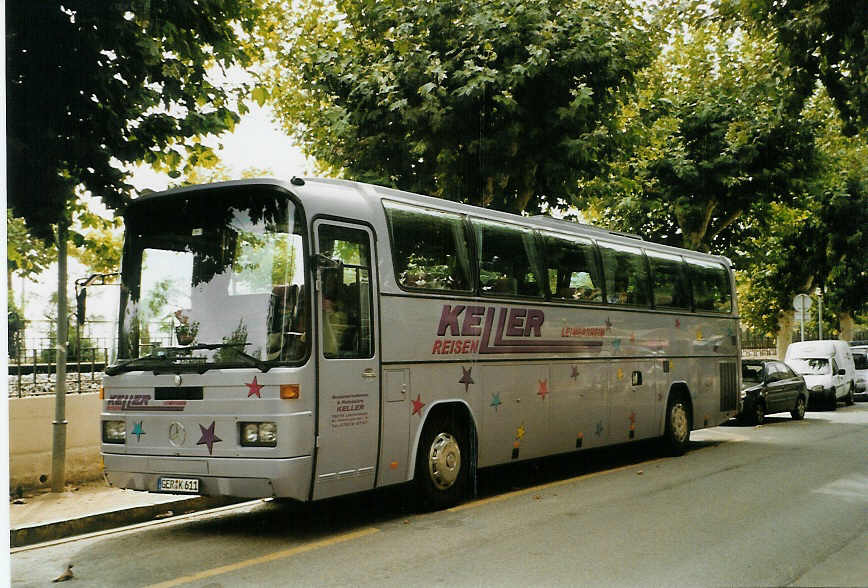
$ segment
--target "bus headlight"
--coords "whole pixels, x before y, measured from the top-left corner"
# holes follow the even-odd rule
[[[247,422],[240,423],[241,431],[241,446],[266,447],[275,447],[277,443],[277,425],[273,422]]]
[[[110,421],[103,421],[102,434],[102,439],[104,443],[122,444],[125,443],[125,421]]]

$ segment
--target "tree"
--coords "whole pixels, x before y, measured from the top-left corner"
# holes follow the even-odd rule
[[[637,71],[649,64],[657,50],[650,27],[627,0],[451,0],[439,2],[395,0],[306,0],[287,6],[277,2],[278,24],[266,40],[279,65],[267,75],[277,115],[311,155],[333,170],[355,179],[513,211],[536,211],[546,205],[570,205],[578,196],[578,179],[599,174],[622,137],[614,116],[620,100],[634,90]]]
[[[641,74],[642,93],[620,113],[624,125],[640,138],[637,149],[613,165],[613,174],[591,182],[585,187],[595,195],[594,214],[616,228],[640,233],[656,241],[699,250],[725,253],[768,213],[770,202],[787,202],[800,192],[816,167],[813,128],[792,109],[784,72],[776,62],[772,38],[752,36],[744,29],[732,29],[703,13],[674,16],[665,9],[662,13],[671,23],[669,44],[652,67]]]
[[[131,197],[124,164],[145,162],[179,176],[183,150],[187,150],[187,166],[217,160],[212,151],[198,140],[203,136],[230,130],[245,110],[246,87],[232,89],[211,81],[213,69],[249,65],[257,54],[249,39],[259,13],[259,0],[199,0],[194,3],[179,3],[168,0],[137,0],[111,3],[76,0],[37,2],[18,0],[6,4],[7,189],[9,203],[15,214],[24,218],[33,235],[56,244],[58,253],[58,368],[52,472],[52,490],[62,491],[64,480],[65,438],[64,419],[66,315],[66,239],[79,189],[90,192],[115,209]]]
[[[32,237],[24,219],[14,216],[12,209],[7,211],[6,223],[7,227],[7,286],[11,294],[12,275],[16,274],[23,278],[33,277],[43,272],[55,259],[55,252],[43,240]]]
[[[868,24],[868,8],[863,0],[791,0],[783,2],[775,0],[720,0],[723,9],[746,15],[761,29],[774,31],[782,60],[790,66],[790,78],[801,100],[806,102],[813,96],[817,80],[822,83],[838,110],[844,123],[842,129],[846,135],[851,136],[868,129]]]
[[[806,105],[805,118],[817,129],[818,169],[808,184],[806,191],[789,206],[773,206],[765,229],[746,240],[739,252],[744,286],[741,291],[742,313],[748,323],[764,331],[777,334],[779,353],[783,353],[791,338],[793,323],[792,298],[797,294],[810,292],[818,287],[824,295],[824,333],[839,332],[841,338],[851,339],[855,316],[868,310],[868,260],[864,253],[868,246],[868,144],[859,137],[845,137],[840,119],[827,93],[819,91]]]

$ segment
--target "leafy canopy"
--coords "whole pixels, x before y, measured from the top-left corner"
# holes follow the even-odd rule
[[[778,43],[780,56],[790,67],[790,77],[801,100],[806,101],[812,97],[818,81],[822,83],[840,113],[843,123],[842,131],[849,136],[868,130],[868,5],[862,0],[717,0],[724,12],[730,11],[746,16],[762,29],[773,31]]]
[[[122,206],[131,193],[122,164],[145,162],[177,176],[186,149],[190,166],[217,160],[211,150],[198,141],[202,136],[231,130],[245,110],[246,87],[233,88],[212,81],[211,71],[239,65],[246,68],[258,55],[249,40],[256,23],[260,0],[200,0],[191,3],[168,0],[135,0],[131,2],[94,2],[87,0],[13,1],[6,4],[7,155],[9,205],[38,238],[51,239],[51,225],[71,216],[66,203],[76,200],[74,189],[78,186],[100,197],[111,208]]]
[[[773,38],[750,35],[745,29],[730,30],[714,19],[688,14],[687,25],[672,17],[668,47],[641,77],[643,90],[621,113],[625,126],[638,137],[636,150],[625,153],[613,167],[613,173],[588,184],[587,189],[598,197],[593,210],[609,224],[633,232],[639,232],[653,240],[693,249],[727,253],[743,236],[743,230],[767,215],[770,202],[788,202],[801,188],[814,167],[813,129],[791,110],[789,88],[780,81],[786,74],[775,58]],[[660,16],[675,16],[664,9]]]
[[[651,28],[627,0],[451,0],[436,2],[418,0],[301,0],[288,6],[276,2],[278,24],[266,40],[279,65],[267,77],[279,117],[313,157],[351,178],[517,212],[574,202],[579,178],[596,175],[606,168],[607,155],[623,138],[614,116],[620,100],[634,89],[637,71],[651,62],[656,50]]]

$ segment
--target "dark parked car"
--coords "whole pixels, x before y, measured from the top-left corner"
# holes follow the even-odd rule
[[[793,419],[800,420],[804,418],[808,396],[806,385],[803,377],[793,372],[784,362],[775,360],[742,360],[742,373],[743,389],[741,393],[742,407],[739,419],[752,424],[763,424],[765,415],[787,411],[791,413]]]

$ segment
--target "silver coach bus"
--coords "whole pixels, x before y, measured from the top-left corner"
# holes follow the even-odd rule
[[[178,189],[139,198],[126,209],[118,361],[105,372],[102,409],[102,456],[110,484],[145,491],[315,500],[414,480],[428,505],[441,508],[465,498],[478,468],[659,436],[672,453],[684,452],[692,429],[718,425],[737,413],[739,383],[739,330],[731,265],[728,259],[650,243],[635,237],[547,217],[523,217],[350,181],[294,178],[290,181],[250,180]],[[156,319],[172,319],[171,345],[151,345],[148,324]]]

